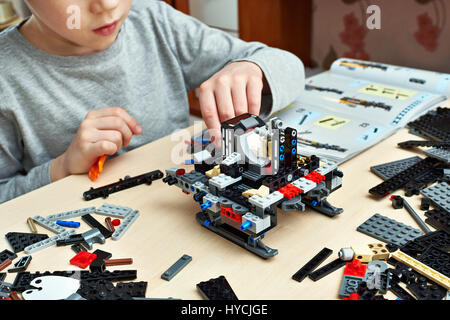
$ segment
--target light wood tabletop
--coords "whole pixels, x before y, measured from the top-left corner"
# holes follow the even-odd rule
[[[264,243],[270,247],[278,249],[279,254],[268,260],[264,260],[196,223],[195,214],[200,211],[198,204],[189,196],[183,193],[175,186],[170,187],[159,179],[149,186],[143,185],[112,194],[106,199],[101,198],[90,201],[84,201],[81,195],[91,187],[98,187],[115,182],[127,175],[134,176],[158,169],[162,171],[171,167],[189,167],[173,164],[171,160],[172,148],[184,140],[173,141],[169,136],[107,161],[103,172],[94,184],[86,175],[71,176],[0,205],[0,233],[4,235],[9,232],[31,232],[26,222],[27,218],[37,215],[44,216],[94,206],[98,207],[105,203],[131,207],[140,212],[140,216],[119,241],[107,239],[105,245],[95,244],[94,248],[112,253],[112,258],[133,258],[133,265],[110,267],[106,270],[137,270],[137,281],[148,281],[147,297],[161,298],[202,299],[196,288],[197,283],[224,275],[239,299],[338,299],[338,293],[343,273],[343,268],[315,282],[307,278],[300,283],[290,278],[297,271],[324,247],[332,249],[333,253],[322,265],[336,259],[340,248],[380,241],[356,231],[357,227],[377,212],[418,229],[417,224],[405,210],[393,210],[388,197],[378,201],[369,195],[368,190],[383,181],[368,170],[371,166],[410,157],[421,153],[397,148],[397,142],[419,139],[409,134],[406,129],[402,130],[339,167],[344,172],[343,187],[330,195],[329,200],[335,206],[344,208],[344,213],[332,219],[311,210],[292,213],[278,211],[278,225],[266,234]],[[34,272],[76,270],[81,270],[68,262],[75,254],[69,247],[54,246],[32,254],[32,262],[27,271]],[[170,281],[162,280],[160,275],[185,253],[194,259]],[[419,210],[420,196],[407,199],[424,219],[423,211]],[[80,233],[91,229],[79,218],[69,219],[81,222]],[[3,236],[0,242],[0,251],[11,248]],[[16,274],[8,273],[5,281],[13,282]],[[105,216],[93,214],[98,221],[104,222]],[[54,234],[38,226],[39,233]],[[396,299],[389,291],[385,298]],[[22,251],[18,257],[26,255]]]

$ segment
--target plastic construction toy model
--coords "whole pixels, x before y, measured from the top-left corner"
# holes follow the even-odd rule
[[[222,124],[222,139],[221,150],[210,151],[207,148],[193,154],[195,170],[187,172],[183,169],[171,168],[166,170],[166,176],[162,182],[177,186],[188,194],[193,194],[194,200],[200,203],[201,211],[196,216],[197,221],[206,228],[233,242],[265,259],[275,256],[279,251],[266,246],[262,241],[266,233],[277,225],[277,208],[286,211],[304,211],[307,206],[332,218],[344,210],[333,206],[327,200],[327,196],[341,186],[343,173],[337,169],[336,162],[322,161],[317,156],[304,157],[300,156],[297,149],[297,131],[293,128],[287,127],[283,128],[283,123],[277,118],[271,119],[267,124],[258,117],[250,114],[243,114]]]

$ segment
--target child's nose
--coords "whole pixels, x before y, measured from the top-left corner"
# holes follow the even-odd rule
[[[96,14],[103,13],[101,12],[109,11],[115,9],[118,5],[120,0],[95,0],[91,1],[91,11]]]

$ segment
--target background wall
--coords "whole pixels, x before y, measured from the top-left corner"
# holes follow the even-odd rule
[[[313,64],[327,70],[331,63],[337,58],[342,56],[430,70],[441,72],[450,73],[450,0],[402,0],[398,1],[386,0],[313,0],[313,19],[312,56]],[[377,4],[381,9],[381,30],[370,30],[366,28],[366,8],[372,4]]]

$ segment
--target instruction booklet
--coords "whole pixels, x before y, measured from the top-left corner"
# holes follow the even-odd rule
[[[445,74],[378,63],[343,58],[335,61],[332,65],[330,70],[306,79],[305,89],[294,103],[272,115],[284,121],[287,126],[295,127],[298,131],[298,147],[301,154],[308,156],[313,154],[342,163],[391,135],[412,120],[437,107],[444,101],[450,98],[450,74]]]

